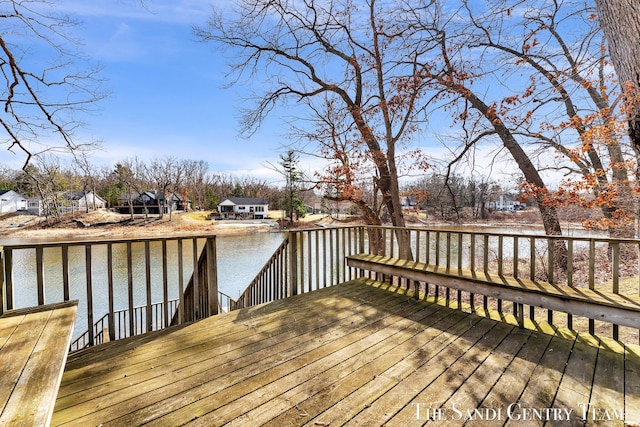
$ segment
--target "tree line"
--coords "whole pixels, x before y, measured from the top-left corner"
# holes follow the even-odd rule
[[[277,185],[264,179],[248,176],[239,177],[228,173],[210,171],[207,162],[166,156],[149,159],[145,161],[135,157],[122,160],[112,167],[92,165],[85,157],[83,163],[73,162],[69,163],[56,156],[40,157],[24,169],[16,170],[0,165],[0,189],[13,190],[27,197],[37,196],[54,200],[65,192],[94,193],[106,200],[109,208],[124,204],[122,196],[153,190],[167,194],[173,193],[188,197],[194,210],[213,211],[224,198],[231,196],[238,197],[264,198],[272,210],[286,210],[288,218],[302,218],[305,214],[305,204],[329,210],[330,205],[314,187],[316,183],[309,181],[299,169],[298,158],[291,152],[287,152],[273,168],[283,174],[284,180],[283,185]],[[476,178],[454,174],[448,177],[431,171],[402,185],[402,194],[409,198],[415,207],[431,218],[447,221],[457,221],[469,219],[485,219],[489,212],[488,204],[500,195],[506,194],[515,199],[519,196],[517,186],[490,182],[486,177]],[[51,216],[59,216],[62,210],[50,209]],[[352,213],[359,214],[356,208]]]
[[[17,191],[27,197],[37,196],[55,199],[58,194],[69,191],[93,192],[107,201],[109,207],[114,207],[121,203],[118,198],[129,193],[138,194],[153,190],[167,194],[187,195],[194,209],[205,210],[214,210],[224,197],[262,197],[269,203],[270,209],[282,209],[287,196],[286,190],[264,180],[250,176],[240,177],[225,173],[210,171],[207,162],[200,160],[192,160],[166,156],[145,160],[135,157],[122,160],[112,167],[104,166],[100,167],[90,164],[86,158],[81,162],[75,161],[68,163],[56,156],[45,156],[33,161],[24,169],[16,170],[0,165],[0,187]]]

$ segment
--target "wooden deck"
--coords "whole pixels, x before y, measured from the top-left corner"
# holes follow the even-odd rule
[[[536,325],[524,330],[511,319],[509,324],[416,299],[378,282],[356,281],[145,335],[107,344],[69,355],[51,424],[119,426],[150,425],[255,426],[259,425],[362,426],[407,426],[429,424],[444,426],[466,425],[591,425],[622,426],[640,420],[640,350]]]
[[[77,301],[46,305],[31,308],[7,311],[0,318],[0,426],[47,426],[51,418],[71,339],[77,308]]]

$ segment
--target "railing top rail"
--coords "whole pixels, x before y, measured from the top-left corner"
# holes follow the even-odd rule
[[[515,232],[497,232],[489,230],[469,230],[449,228],[444,228],[430,226],[418,227],[403,227],[367,225],[364,228],[377,229],[385,229],[390,230],[403,229],[411,231],[429,231],[459,234],[474,235],[483,235],[527,238],[559,240],[589,241],[608,242],[612,243],[616,242],[625,243],[640,243],[640,239],[636,238],[623,238],[599,236],[586,236],[564,235],[553,235]]]
[[[9,249],[30,249],[38,247],[80,246],[91,244],[97,245],[110,244],[132,243],[141,242],[169,241],[191,239],[216,239],[216,234],[197,235],[182,235],[162,237],[157,236],[153,237],[106,238],[93,237],[95,238],[72,240],[39,242],[35,241],[13,244],[3,244],[0,238],[0,248]]]
[[[366,227],[370,226],[363,224],[361,225],[333,225],[319,226],[304,228],[298,228],[294,229],[286,230],[286,232],[297,232],[320,231],[325,230],[344,229],[348,229]]]
[[[235,301],[232,297],[221,291],[218,291],[218,294],[233,301]]]

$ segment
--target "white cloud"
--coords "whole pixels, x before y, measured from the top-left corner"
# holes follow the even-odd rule
[[[67,13],[80,18],[85,17],[105,17],[127,19],[136,19],[150,21],[156,21],[187,24],[198,23],[207,17],[211,9],[212,0],[160,0],[146,1],[124,0],[57,0],[56,9],[63,13]],[[224,5],[225,1],[219,0],[220,5]]]

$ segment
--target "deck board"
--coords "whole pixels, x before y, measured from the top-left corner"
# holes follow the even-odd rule
[[[0,318],[0,425],[16,426],[48,425],[51,418],[68,352],[77,309],[77,301],[8,311]]]
[[[638,402],[638,380],[631,378],[640,371],[640,358],[636,348],[613,348],[607,344],[540,326],[538,331],[464,312],[413,298],[405,292],[373,281],[356,280],[338,286],[160,331],[148,336],[114,342],[69,356],[53,418],[53,425],[226,425],[246,426],[327,425],[422,425],[428,422],[424,409],[440,409],[442,418],[433,425],[462,425],[468,421],[453,410],[501,409],[501,420],[473,420],[473,425],[506,425],[508,406],[513,403],[538,407],[561,406],[576,412],[584,401],[621,411],[626,402]],[[417,417],[416,406],[424,411]],[[609,425],[624,425],[621,420]]]

